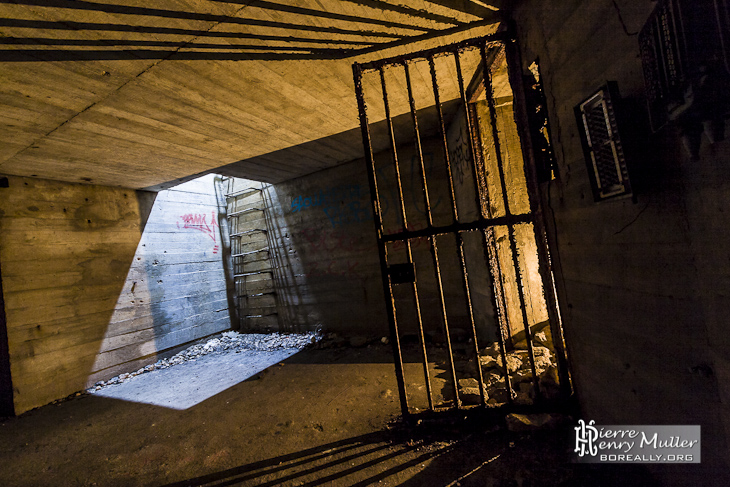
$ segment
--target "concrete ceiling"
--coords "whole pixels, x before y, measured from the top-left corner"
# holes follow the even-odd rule
[[[354,61],[368,61],[494,32],[500,2],[460,0],[272,0],[0,0],[0,174],[25,176],[135,188],[160,189],[192,175],[215,171],[271,182],[287,180],[360,157],[362,153],[351,66]],[[414,70],[414,84],[424,81],[423,90],[415,92],[419,109],[429,105],[430,87],[427,63],[418,63]],[[393,78],[393,112],[395,116],[408,110],[403,81]],[[458,92],[452,81],[441,85],[443,101],[457,98]],[[379,95],[379,79],[365,77],[366,90]],[[382,108],[368,111],[373,123],[383,118]],[[436,67],[441,74],[454,71],[443,59]]]

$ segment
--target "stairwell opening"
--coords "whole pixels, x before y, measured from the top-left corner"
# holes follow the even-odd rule
[[[276,304],[268,250],[262,184],[209,174],[156,194],[133,260],[86,384],[87,391],[101,397],[151,404],[176,409],[187,409],[257,374],[291,356],[317,339],[314,333],[281,335],[276,333],[258,334],[250,331],[276,331]]]
[[[268,187],[265,183],[241,178],[228,177],[221,179],[225,189],[226,216],[230,242],[230,266],[232,270],[234,311],[233,329],[243,332],[271,332],[280,330],[279,310],[272,257],[269,217],[267,211],[267,199],[266,195]]]

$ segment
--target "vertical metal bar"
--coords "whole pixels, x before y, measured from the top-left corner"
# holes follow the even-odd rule
[[[353,63],[353,76],[365,155],[368,166],[368,178],[373,208],[373,215],[380,261],[381,277],[387,309],[397,379],[402,413],[404,417],[408,417],[409,412],[404,375],[403,361],[398,329],[396,313],[391,282],[387,267],[387,248],[383,238],[382,216],[370,132],[362,85],[362,69],[358,63]]]
[[[458,223],[458,209],[455,196],[455,190],[449,153],[447,137],[441,104],[437,77],[433,55],[428,57],[435,105],[437,111],[439,132],[441,141],[443,146],[444,158],[448,175],[449,187],[449,195],[451,200],[452,214],[454,223]],[[486,393],[483,381],[483,373],[479,361],[479,348],[469,283],[468,280],[468,274],[463,245],[463,239],[460,232],[456,232],[455,236],[460,257],[462,280],[470,320],[474,346],[475,358],[477,365],[479,385],[482,406],[487,405]]]
[[[447,137],[441,104],[436,71],[435,64],[433,56],[429,56],[428,59],[430,70],[434,95],[435,105],[437,112],[439,133],[444,153],[444,158],[448,174],[450,194],[449,192],[452,208],[452,212],[454,223],[458,223],[458,208],[456,202],[455,191],[449,153]]]
[[[449,328],[441,273],[436,238],[433,234],[429,239],[431,244],[431,252],[434,264],[442,311],[442,317],[444,328],[449,360],[449,364],[451,373],[456,407],[461,409],[462,405],[458,390],[458,379],[457,379]]]
[[[527,109],[524,93],[523,81],[520,68],[521,60],[517,46],[511,43],[507,43],[506,48],[508,74],[514,95],[515,121],[522,144],[528,193],[530,200],[531,211],[534,216],[533,222],[538,254],[539,273],[543,282],[543,291],[546,302],[553,341],[556,352],[561,390],[566,397],[570,394],[571,385],[563,332],[563,328],[558,299],[556,285],[552,268],[544,215],[539,195],[539,190],[527,115]]]
[[[507,340],[511,338],[509,323],[509,318],[506,311],[507,307],[505,299],[504,288],[504,278],[501,265],[498,258],[498,251],[493,228],[487,232],[483,232],[483,244],[489,248],[485,252],[485,257],[488,264],[493,271],[494,279],[495,306],[500,306],[498,317],[505,325],[502,331]],[[482,171],[486,172],[485,165],[483,158],[483,149],[479,134],[480,129],[478,128],[476,106],[472,104],[470,107],[470,112],[475,130],[471,138],[471,146],[475,152],[475,160]],[[485,198],[484,203],[487,210],[487,217],[493,217],[489,204],[490,200],[490,195],[487,187],[486,176],[479,180],[484,186],[482,190]]]
[[[495,156],[497,164],[506,216],[512,216],[507,191],[497,123],[497,114],[492,89],[490,68],[487,63],[486,48],[483,44],[480,48],[480,52],[484,66],[484,75],[483,79],[494,141]],[[536,396],[539,400],[540,394],[539,385],[532,341],[532,337],[527,314],[525,297],[517,250],[517,242],[514,224],[509,223],[508,230],[519,299],[530,363],[533,374],[533,382]],[[507,369],[507,364],[505,360],[505,369]]]
[[[238,246],[238,238],[231,238],[230,234],[236,233],[236,229],[235,218],[231,218],[229,225],[229,240],[231,260],[231,266],[233,285],[233,298],[235,309],[235,323],[232,329],[239,331],[243,331],[241,324],[241,316],[238,279],[234,276],[237,272],[236,265],[238,258],[232,256],[239,253]],[[228,195],[232,193],[232,187],[235,178],[231,177],[226,180],[226,187],[223,196],[226,202],[226,210],[228,214],[233,213],[234,210],[229,201]]]
[[[475,181],[474,180],[477,203],[479,210],[480,219],[484,219],[484,213],[481,203],[476,170],[476,147],[474,147],[474,131],[468,109],[468,102],[464,86],[464,82],[459,55],[458,49],[454,54],[460,95],[465,112],[468,135],[470,140],[472,159],[472,164],[474,169]],[[509,404],[513,403],[511,380],[507,366],[506,350],[503,333],[503,327],[509,326],[507,320],[502,321],[500,318],[506,318],[506,312],[503,317],[497,316],[498,320],[497,324],[500,330],[499,334],[497,335],[501,358],[504,365],[504,372],[505,386],[508,393]],[[494,261],[489,257],[489,244],[486,233],[482,231],[485,257],[489,263],[490,272],[494,285],[496,286],[497,279],[500,279],[493,264]],[[487,64],[483,59],[485,76],[488,68]],[[479,361],[479,357],[477,354],[477,367],[481,370],[481,365]]]
[[[396,177],[399,199],[399,208],[401,213],[402,225],[402,230],[405,232],[408,228],[407,213],[405,208],[402,183],[397,152],[396,144],[390,111],[386,85],[384,74],[384,67],[381,66],[378,70],[380,76],[382,93],[388,131],[389,139]]]
[[[428,187],[426,178],[424,161],[417,116],[415,102],[413,95],[409,64],[405,62],[403,64],[405,74],[411,119],[414,129],[414,142],[417,152],[422,182],[422,186],[425,209],[429,228],[433,227],[433,222]]]
[[[494,227],[490,227],[481,231],[487,261],[492,272],[492,277],[494,281],[493,305],[497,315],[498,322],[510,323],[507,314],[507,308],[504,293],[503,281],[496,242],[494,235]],[[499,325],[498,334],[503,363],[506,363],[506,348],[505,343],[511,339],[511,332],[509,326],[503,327]],[[504,378],[509,391],[511,392],[511,379],[505,366]],[[512,397],[510,392],[510,402],[512,402]]]
[[[379,69],[386,118],[398,188],[400,209],[403,221],[403,231],[407,230],[407,215],[405,207],[397,150],[387,94],[387,89],[384,74],[384,69],[381,65]],[[429,409],[433,410],[433,403],[432,392],[428,367],[428,361],[422,317],[416,279],[413,280],[412,287],[421,343],[423,362],[423,366],[429,405]],[[409,262],[413,265],[412,247],[409,239],[405,239],[405,243]]]
[[[500,311],[504,317],[505,324],[510,322],[507,311],[507,306],[505,294],[505,277],[502,271],[502,266],[499,260],[498,254],[499,252],[496,239],[492,227],[492,231],[485,234],[487,245],[489,246],[490,256],[489,258],[494,266],[497,279],[495,286],[496,297]],[[503,331],[507,340],[511,340],[512,335],[510,327],[506,326]]]
[[[497,245],[494,236],[494,226],[481,230],[481,236],[485,260],[491,275],[493,283],[492,303],[499,332],[499,339],[505,342],[511,337],[503,286],[503,280],[502,267],[499,262]],[[483,156],[483,149],[478,131],[480,131],[477,120],[476,106],[471,103],[469,113],[475,129],[471,136],[470,140],[475,162],[482,172],[486,171]],[[490,197],[485,176],[479,179],[484,188],[480,188],[484,197],[484,202],[488,218],[492,216],[489,204]],[[506,383],[511,387],[507,373]],[[479,369],[481,376],[481,367]]]
[[[243,272],[241,265],[242,257],[235,257],[233,261],[233,268],[236,292],[236,298],[238,314],[238,329],[241,331],[247,331],[247,327],[248,321],[246,317],[245,306],[246,296],[245,278],[235,277],[235,275]],[[243,245],[242,238],[234,238],[235,246],[232,243],[232,250],[235,255],[241,253]],[[231,234],[239,233],[239,217],[231,218],[232,228]],[[235,178],[230,178],[227,194],[233,194],[235,186]],[[234,196],[230,202],[231,213],[236,212],[238,198]]]
[[[461,408],[461,402],[458,390],[458,382],[454,363],[453,352],[450,335],[447,312],[438,255],[438,248],[435,236],[431,235],[429,239],[430,246],[439,293],[442,314],[442,318],[447,346],[449,361],[453,385],[455,402],[457,408]],[[404,62],[403,65],[405,73],[408,97],[412,123],[414,128],[414,142],[417,150],[423,193],[424,202],[429,230],[433,226],[433,219],[431,210],[427,179],[425,169],[423,154],[413,93],[409,67],[408,63]]]
[[[237,304],[235,300],[235,280],[233,274],[232,241],[230,234],[231,224],[228,217],[228,202],[226,196],[227,192],[227,188],[230,184],[230,178],[215,175],[214,180],[214,188],[216,201],[218,208],[218,216],[219,232],[221,240],[221,259],[223,263],[223,274],[224,274],[229,317],[232,329],[238,331],[239,324]]]
[[[248,299],[249,289],[248,276],[243,275],[240,279],[241,287],[242,291],[241,296],[241,300],[243,311],[244,326],[247,331],[251,331],[253,321],[250,317],[251,313],[249,305],[249,297]],[[239,257],[238,260],[239,272],[245,275],[245,257]],[[233,205],[234,211],[238,211],[239,207],[239,195],[233,198]],[[241,231],[242,224],[241,223],[240,216],[235,217],[236,225],[236,232]],[[245,245],[243,239],[245,237],[239,237],[238,240],[240,249],[242,251]]]
[[[483,373],[479,359],[479,347],[470,288],[468,281],[468,272],[465,255],[463,240],[461,235],[458,231],[455,235],[456,237],[460,260],[462,277],[467,309],[469,314],[476,364],[478,375],[480,394],[480,401],[482,406],[486,406],[487,398],[485,387],[483,380]]]
[[[460,60],[459,51],[454,51],[460,95],[464,109],[469,139],[473,141],[474,129],[469,113],[469,104],[466,95],[464,84],[463,74]],[[479,212],[480,219],[482,219],[486,216],[484,213],[484,208],[482,204],[480,190],[478,182],[478,171],[476,161],[475,153],[472,149],[471,159],[472,157],[472,163],[473,179],[475,195],[475,203]],[[486,58],[484,58],[483,63],[486,63]],[[484,70],[488,69],[485,64]]]

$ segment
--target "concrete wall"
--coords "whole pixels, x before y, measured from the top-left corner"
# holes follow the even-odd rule
[[[134,254],[141,232],[141,210],[134,191],[105,187],[60,183],[43,180],[9,177],[9,188],[0,190],[0,255],[7,321],[10,360],[16,413],[21,413],[84,388]]]
[[[212,327],[198,333],[175,333],[174,339],[165,338],[166,332],[214,321],[218,329],[226,329],[227,303],[211,298],[208,320],[190,310],[225,286],[218,284],[202,287],[192,281],[206,275],[208,281],[222,280],[222,270],[218,254],[213,254],[214,244],[221,242],[197,228],[196,214],[206,215],[208,225],[215,206],[206,195],[172,192],[161,196],[150,216],[151,194],[109,187],[63,183],[37,179],[9,177],[9,188],[0,189],[0,256],[15,407],[17,414],[83,389],[92,380],[137,367],[137,359],[154,360],[154,353],[214,331]],[[148,232],[140,239],[149,214]],[[200,266],[209,266],[217,270],[206,271]]]
[[[182,345],[231,328],[226,281],[223,262],[224,244],[221,239],[221,229],[226,223],[214,191],[216,175],[208,175],[158,193],[107,328],[87,384],[112,377],[122,372],[133,370],[157,360],[157,355],[166,352],[175,351]]]
[[[387,334],[382,287],[364,163],[356,161],[338,167],[270,187],[264,193],[267,209],[267,223],[271,262],[276,270],[274,275],[280,326],[284,329],[299,330],[321,328],[332,331],[361,334],[363,330],[379,335]]]
[[[514,215],[531,213],[521,145],[515,122],[512,95],[495,100],[497,129],[500,144],[502,165],[510,213]],[[530,327],[547,322],[548,318],[542,280],[539,274],[538,256],[533,224],[520,224],[515,227],[515,236],[520,277],[524,295],[527,320]],[[499,226],[494,229],[497,260],[501,277],[501,291],[503,296],[509,331],[512,336],[524,336],[524,323],[512,250],[507,226]],[[500,174],[495,153],[494,135],[486,101],[482,100],[475,104],[478,127],[483,151],[484,171],[489,214],[492,218],[504,216],[506,212],[500,179]]]
[[[730,283],[728,253],[730,230],[727,209],[730,199],[730,144],[727,140],[711,146],[705,138],[699,161],[689,161],[672,127],[652,136],[637,133],[645,124],[645,92],[636,35],[656,3],[617,1],[622,19],[611,1],[531,1],[523,1],[515,13],[525,72],[528,64],[539,57],[548,105],[553,140],[559,164],[559,179],[542,188],[552,227],[552,250],[556,266],[567,340],[576,388],[586,420],[593,419],[599,424],[702,424],[702,467],[659,469],[657,475],[670,485],[721,485],[730,457],[727,440],[730,423],[730,363],[727,358]],[[632,166],[637,202],[623,198],[594,204],[573,108],[608,80],[617,80],[620,92],[638,112],[631,135],[639,138]]]

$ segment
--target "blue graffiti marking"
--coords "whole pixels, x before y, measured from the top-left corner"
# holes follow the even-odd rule
[[[353,223],[372,221],[372,214],[367,203],[361,200],[369,194],[361,190],[359,183],[354,185],[344,185],[320,190],[313,196],[304,196],[300,195],[292,199],[291,208],[294,213],[317,207],[321,208],[329,220],[333,228]]]

